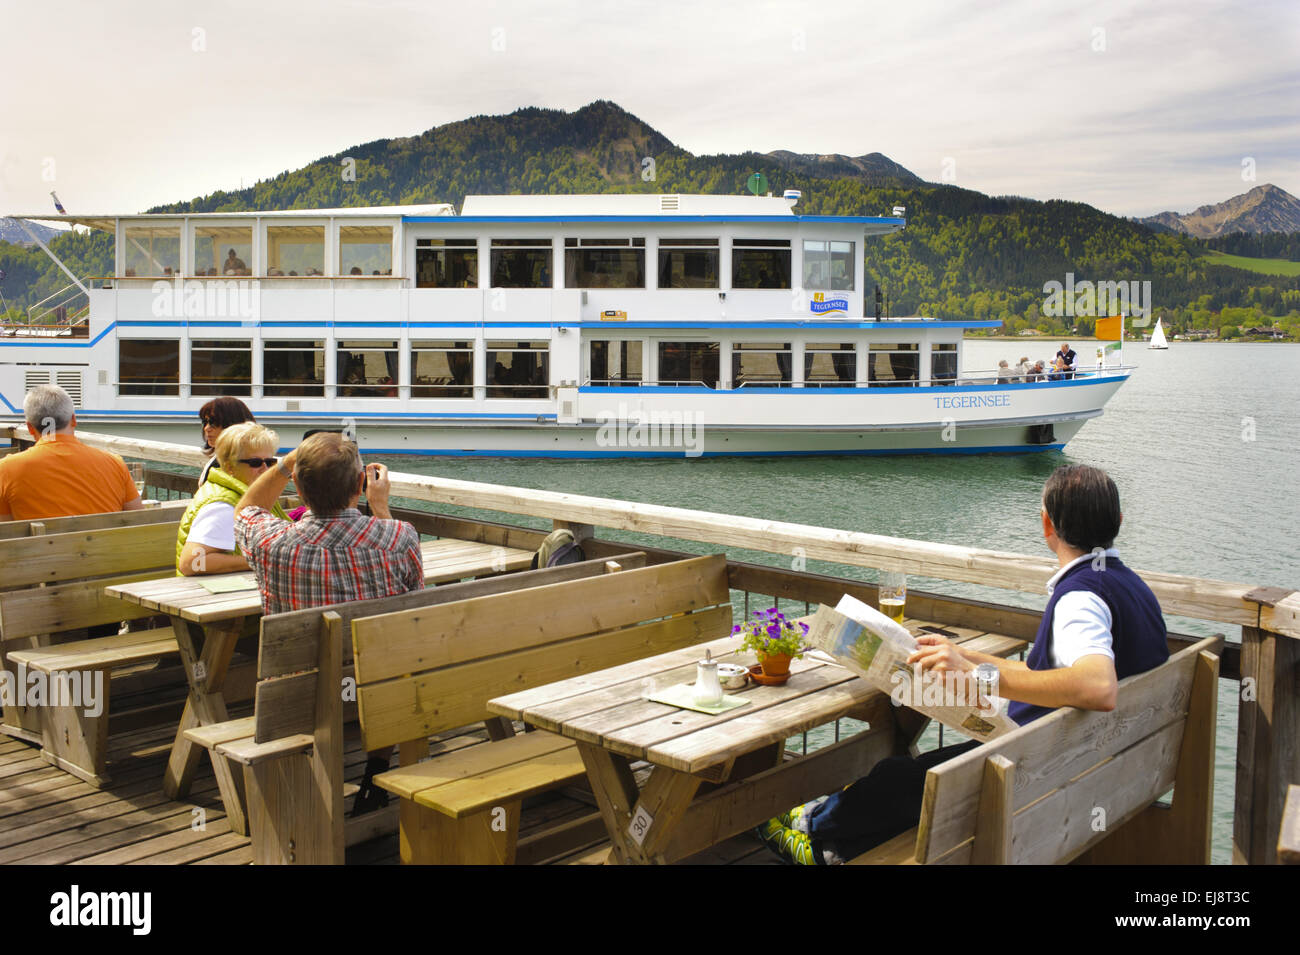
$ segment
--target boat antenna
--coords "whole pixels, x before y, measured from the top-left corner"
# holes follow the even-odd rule
[[[59,200],[55,192],[53,190],[49,193],[53,199],[54,204],[57,211],[60,215],[67,215],[67,212]]]
[[[747,187],[752,194],[756,196],[760,196],[768,190],[768,182],[766,176],[761,172],[754,172],[749,177],[747,181]]]

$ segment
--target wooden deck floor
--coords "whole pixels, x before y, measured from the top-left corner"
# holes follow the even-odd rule
[[[205,757],[188,800],[170,801],[162,792],[161,783],[173,730],[159,727],[112,739],[109,757],[110,784],[100,791],[42,760],[38,746],[0,735],[0,864],[247,865],[253,860],[248,838],[230,832],[211,769]],[[778,864],[775,858],[753,837],[745,834],[687,860],[682,864]],[[592,809],[578,798],[555,796],[524,808],[520,837],[541,826],[578,818]],[[347,849],[348,865],[396,865],[399,861],[395,814],[390,814],[392,832]],[[365,764],[356,724],[346,727],[345,773],[349,782],[359,782]],[[593,843],[549,862],[560,864],[597,864],[603,861],[607,843]],[[475,745],[481,738],[471,734],[445,739],[443,746]]]

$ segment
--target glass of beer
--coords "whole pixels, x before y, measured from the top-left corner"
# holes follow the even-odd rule
[[[878,596],[879,608],[881,612],[890,617],[897,623],[902,624],[905,614],[906,592],[906,579],[905,574],[898,572],[883,572],[880,577]]]
[[[140,462],[129,462],[128,467],[137,490],[137,493],[143,496],[145,487],[144,470],[144,465]]]

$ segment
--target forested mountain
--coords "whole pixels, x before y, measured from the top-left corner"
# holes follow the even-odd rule
[[[894,205],[907,206],[908,227],[900,234],[866,242],[869,300],[877,283],[890,298],[893,313],[1001,319],[1012,332],[1030,326],[1052,333],[1074,324],[1087,333],[1092,322],[1041,316],[1046,282],[1084,281],[1151,281],[1154,306],[1169,328],[1215,326],[1222,309],[1234,309],[1233,324],[1257,323],[1275,315],[1300,324],[1300,278],[1279,278],[1204,263],[1205,244],[1189,236],[1160,232],[1080,203],[999,197],[924,181],[879,153],[858,157],[780,152],[694,156],[612,102],[597,102],[571,113],[529,107],[505,116],[480,116],[434,128],[418,136],[365,143],[235,192],[220,192],[150,210],[161,212],[214,211],[450,202],[460,206],[466,194],[622,192],[738,194],[752,172],[764,172],[774,194],[791,187],[804,193],[797,210],[805,214],[887,215]],[[9,273],[2,289],[10,302],[33,302],[66,282],[41,253],[0,243],[0,268]],[[112,243],[97,235],[58,237],[53,246],[79,274],[106,274]]]

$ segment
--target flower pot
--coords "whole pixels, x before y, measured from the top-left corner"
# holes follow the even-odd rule
[[[788,675],[792,656],[786,654],[772,655],[758,655],[759,662],[765,675],[774,676],[781,676]]]

